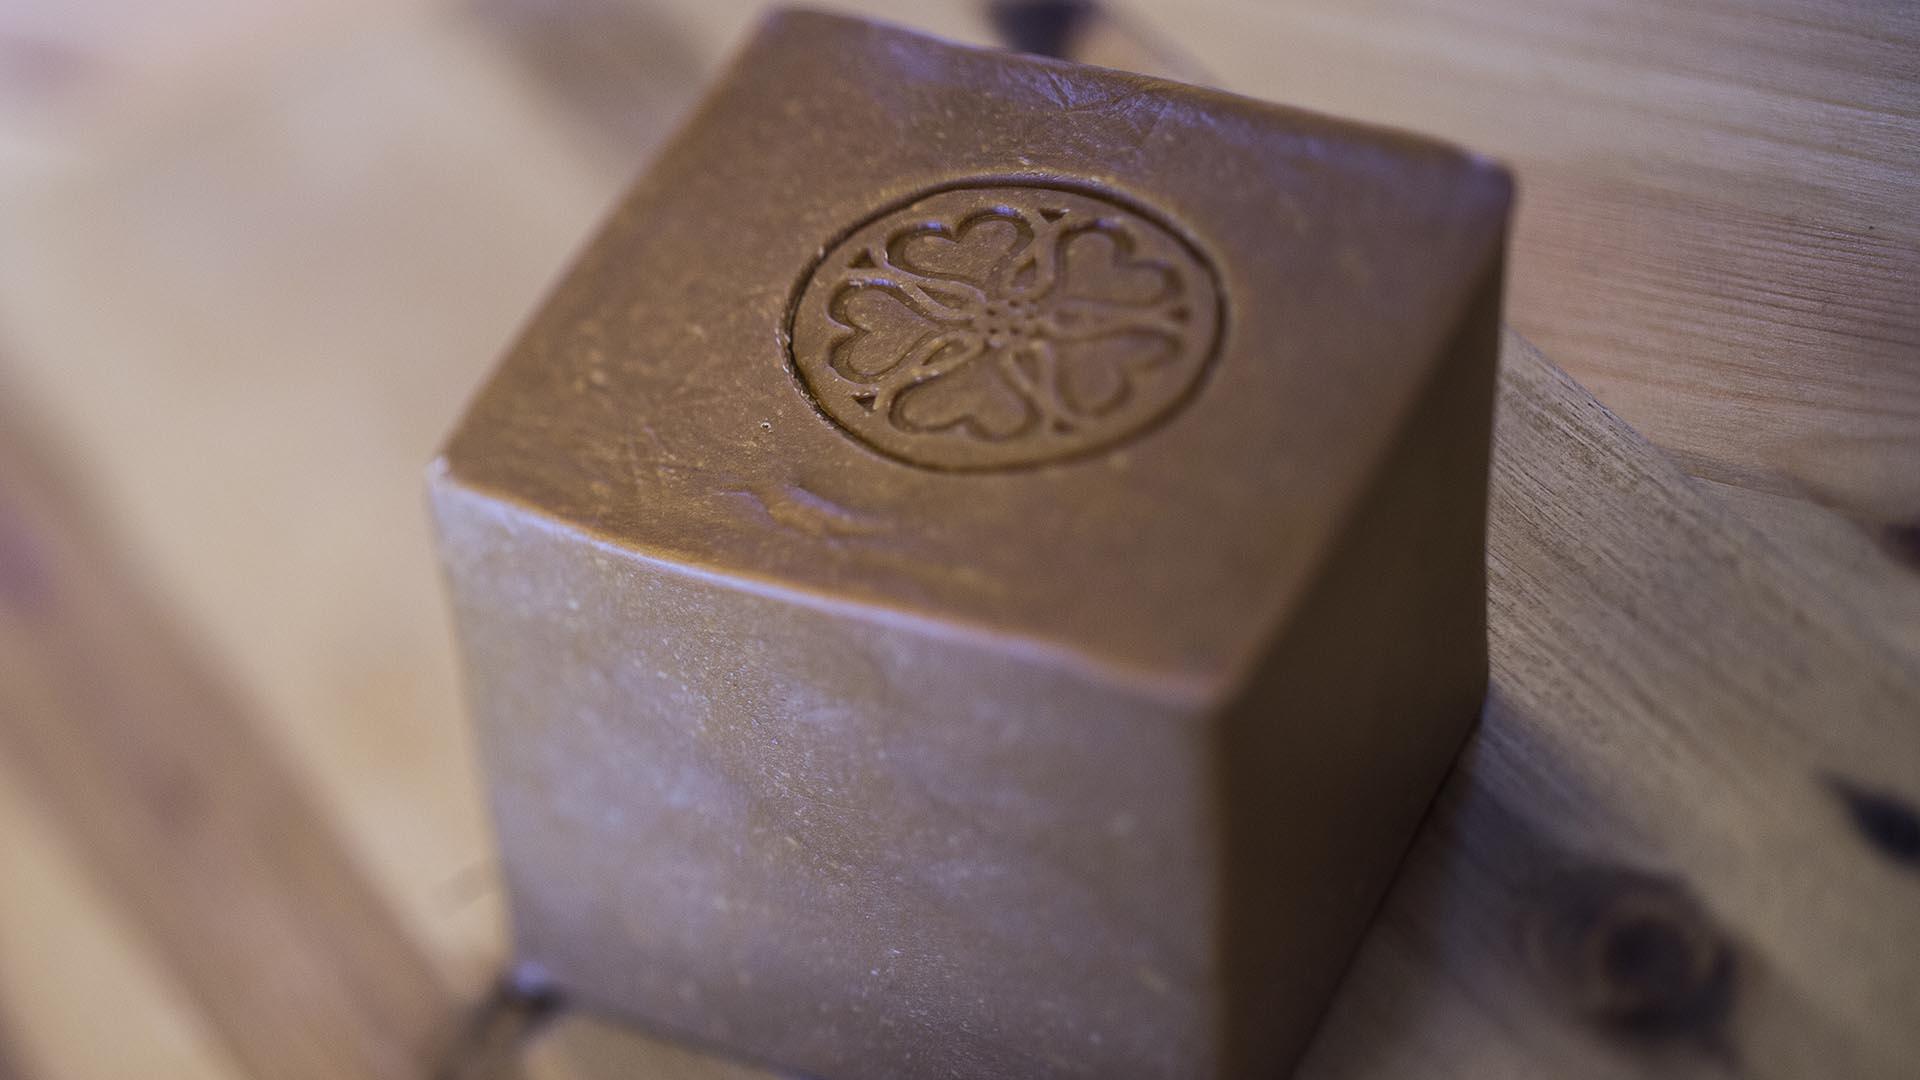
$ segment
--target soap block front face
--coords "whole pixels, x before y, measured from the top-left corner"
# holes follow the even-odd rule
[[[1209,1054],[1206,985],[1212,979],[1217,825],[1208,752],[1190,703],[1148,687],[1117,684],[1015,644],[906,617],[863,618],[824,600],[698,577],[623,556],[516,508],[450,487],[439,498],[453,580],[469,659],[471,696],[481,714],[520,955],[546,969],[569,994],[713,1044],[822,1076],[1186,1075]]]
[[[1271,1076],[1297,1057],[1479,705],[1485,679],[1483,517],[1507,181],[1495,168],[1423,141],[1152,79],[954,46],[849,19],[791,14],[769,21],[578,262],[470,409],[431,486],[509,885],[518,953],[579,1000],[770,1063],[825,1076]]]

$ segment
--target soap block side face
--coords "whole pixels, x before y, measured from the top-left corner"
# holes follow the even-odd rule
[[[543,968],[573,999],[758,1059],[830,1077],[929,1075],[1181,1076],[1209,1073],[1218,1050],[1220,869],[1211,748],[1197,704],[1083,673],[1031,645],[849,610],[648,561],[442,477],[432,493],[510,893],[518,958]]]
[[[1222,1035],[1227,1076],[1272,1076],[1302,1055],[1423,817],[1480,714],[1488,683],[1485,530],[1503,276],[1499,262],[1483,271],[1475,298],[1334,548],[1253,676],[1219,718],[1215,779],[1225,808],[1221,954],[1227,1011]]]

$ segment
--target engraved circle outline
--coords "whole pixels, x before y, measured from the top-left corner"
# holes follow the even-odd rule
[[[813,412],[842,436],[888,461],[934,472],[964,475],[1028,471],[1066,464],[1081,463],[1148,436],[1181,414],[1211,381],[1229,330],[1229,301],[1215,261],[1189,232],[1136,198],[1091,182],[1026,175],[983,175],[927,186],[894,200],[836,232],[807,263],[789,291],[786,316],[780,327],[784,365],[796,388]],[[995,189],[1028,189],[1059,192],[1105,202],[1148,223],[1169,237],[1204,275],[1213,292],[1213,334],[1185,386],[1151,416],[1130,429],[1093,444],[1031,460],[982,464],[961,464],[914,459],[879,444],[838,420],[816,395],[799,363],[794,332],[802,305],[821,268],[853,236],[928,199],[955,192]]]

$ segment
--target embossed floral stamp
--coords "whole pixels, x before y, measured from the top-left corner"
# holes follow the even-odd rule
[[[1162,419],[1190,396],[1211,357],[1220,329],[1220,294],[1211,268],[1167,227],[1113,201],[1076,191],[1033,185],[960,188],[934,194],[867,223],[827,253],[799,295],[792,322],[792,359],[801,382],[825,415],[858,439],[898,459],[926,467],[961,470],[1021,467],[1083,454],[1126,440]]]

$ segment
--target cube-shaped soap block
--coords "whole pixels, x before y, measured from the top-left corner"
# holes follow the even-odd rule
[[[1483,527],[1508,182],[1499,168],[1435,143],[1167,81],[944,43],[860,20],[788,13],[765,24],[582,255],[475,401],[433,471],[432,494],[509,889],[517,952],[576,1000],[746,1057],[826,1077],[1270,1077],[1300,1053],[1482,700],[1486,678]]]

